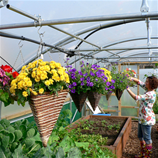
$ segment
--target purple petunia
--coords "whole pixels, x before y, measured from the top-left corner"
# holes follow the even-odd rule
[[[71,89],[71,93],[75,93],[75,89]]]
[[[105,90],[108,90],[107,86],[106,88],[105,86]]]
[[[73,85],[72,85],[67,86],[71,89],[72,87],[73,89]]]
[[[91,70],[90,73],[91,76],[95,76],[95,75]]]
[[[83,74],[83,76],[85,77],[89,74],[87,73]]]
[[[111,89],[115,89],[115,87],[113,86],[108,87]]]
[[[90,77],[87,77],[87,82],[90,82]]]
[[[81,86],[85,85],[84,84],[84,82],[81,82]]]
[[[90,82],[90,87],[93,87],[94,83],[93,85],[93,82]]]
[[[79,81],[84,81],[84,77],[83,77],[79,79],[81,80]]]
[[[114,83],[115,83],[115,80],[112,79],[111,82]]]
[[[78,71],[79,75],[83,75],[81,71]]]
[[[73,86],[77,86],[77,83],[75,82],[72,83]]]
[[[106,85],[109,86],[110,86],[110,82],[107,82]]]
[[[98,81],[98,79],[94,79],[97,81]]]

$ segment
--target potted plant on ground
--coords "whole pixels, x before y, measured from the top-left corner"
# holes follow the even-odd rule
[[[11,85],[10,91],[13,95],[17,96],[17,101],[19,105],[25,106],[25,101],[29,101],[30,106],[34,116],[39,131],[44,146],[47,146],[47,142],[54,126],[57,120],[63,104],[67,95],[68,92],[66,84],[69,83],[69,77],[67,73],[65,72],[65,68],[62,67],[60,63],[57,63],[53,61],[48,62],[41,59],[40,59],[22,67],[22,69],[19,75],[16,79],[12,80]]]
[[[18,76],[18,74],[15,70],[14,73],[12,69],[10,66],[6,65],[4,66],[3,64],[0,68],[0,99],[4,104],[4,106],[8,106],[9,104],[13,104],[15,99],[11,94],[9,90],[11,81]]]
[[[89,100],[92,106],[93,110],[98,106],[99,101],[101,97],[101,95],[105,95],[110,89],[114,89],[113,83],[112,82],[108,82],[108,77],[104,74],[104,70],[100,69],[100,66],[98,65],[87,63],[86,64],[82,61],[80,64],[80,70],[77,70],[67,63],[68,73],[68,74],[70,78],[70,85],[69,83],[70,94],[75,104],[79,111],[80,112],[81,112],[83,105],[87,97],[88,97]]]

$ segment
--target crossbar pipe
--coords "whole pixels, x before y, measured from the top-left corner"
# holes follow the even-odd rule
[[[100,16],[85,17],[75,18],[60,19],[54,20],[49,20],[38,22],[34,23],[36,22],[28,22],[22,23],[8,24],[2,25],[0,26],[0,30],[5,29],[21,28],[30,27],[38,26],[55,25],[64,24],[79,23],[92,22],[101,21],[118,20],[133,19],[137,19],[141,18],[145,19],[147,18],[158,17],[158,13],[156,12],[157,13],[153,13],[145,14],[145,15],[140,13],[134,14],[128,14],[128,15],[126,14],[107,16],[104,15]]]

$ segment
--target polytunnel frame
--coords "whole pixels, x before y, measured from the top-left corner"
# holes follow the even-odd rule
[[[94,51],[98,51],[96,54],[102,51],[106,51],[114,55],[109,56],[111,57],[115,55],[116,57],[116,55],[120,57],[118,54],[122,53],[120,52],[125,52],[129,50],[138,49],[157,49],[158,47],[145,47],[129,48],[124,48],[106,49],[102,49],[102,47],[100,47],[94,44],[89,42],[84,39],[82,39],[79,37],[71,34],[67,32],[56,27],[53,26],[51,27],[66,34],[71,36],[71,38],[70,37],[65,41],[66,43],[62,45],[66,45],[68,42],[67,41],[70,39],[74,38],[83,41],[80,43],[85,42],[99,48],[99,51],[97,50]],[[124,19],[122,22],[119,21],[109,25],[109,27],[111,27],[116,26],[122,24],[133,22],[141,21],[147,19],[147,18],[151,18],[151,20],[158,20],[158,18],[153,18],[158,16],[158,14],[142,14],[140,15],[131,15],[134,17],[128,16],[123,16],[122,19]],[[61,20],[61,23],[59,22],[51,21],[47,23],[47,22],[42,23],[41,19],[36,17],[37,18],[32,18],[37,21],[35,22],[34,20],[34,25],[31,24],[27,24],[24,26],[28,25],[29,27],[35,25],[36,27],[38,26],[42,27],[44,25],[49,25],[50,27],[50,23],[53,24],[57,24],[72,23],[73,19],[69,21],[70,20]],[[91,19],[85,18],[84,19],[78,18],[78,19],[74,21],[74,23],[81,22],[91,22],[96,20],[96,21],[115,20],[120,20],[120,16],[112,17],[108,16],[110,17],[100,17],[102,18],[96,17],[96,19],[90,18]],[[69,53],[65,52],[65,49],[63,50],[58,49],[58,47],[50,45],[45,45],[45,43],[39,43],[38,41],[38,45],[39,44],[53,48],[57,49],[71,56],[73,52],[75,56],[79,54],[76,54],[74,52],[78,51],[76,50],[69,50]],[[4,25],[0,26],[0,30],[2,29],[17,28],[15,27],[20,28],[18,25],[14,26],[2,26]],[[117,54],[108,51],[111,50],[123,50],[123,51],[116,53]],[[40,53],[42,54],[47,53],[45,52],[50,51],[50,49],[48,49]],[[94,58],[93,53],[90,56],[90,52],[87,56]],[[22,36],[21,35],[21,40],[25,40],[27,39]],[[2,34],[7,37],[5,33],[1,32],[0,36],[2,36]],[[9,38],[15,38],[15,36],[13,37],[12,35],[8,35]],[[125,20],[126,19],[130,19],[131,18],[136,18],[138,19],[129,20]],[[60,45],[61,41],[60,41],[55,45]],[[84,32],[80,32],[80,34],[84,33],[86,30],[82,31]],[[35,57],[30,60],[33,60],[37,58],[38,57]],[[115,45],[116,41],[115,43],[114,41],[112,45]],[[137,40],[141,40],[136,38],[135,38]],[[85,55],[81,54],[80,55],[84,56]],[[27,63],[28,63],[31,61],[29,60]],[[12,10],[14,10],[12,6]],[[101,29],[103,28],[99,28],[99,30]],[[106,58],[103,60],[107,59],[109,58]],[[108,27],[104,27],[107,28],[109,28]],[[146,57],[149,58],[149,57],[150,56]],[[81,59],[80,57],[79,61]],[[73,61],[76,62],[76,61],[77,60]],[[20,70],[20,69],[21,68],[17,69]],[[9,5],[8,8],[10,7]],[[93,31],[94,32],[97,30]],[[153,38],[152,36],[151,39]],[[104,48],[106,47],[105,45]],[[78,48],[77,46],[76,49]],[[91,50],[86,50],[89,51]],[[107,25],[106,23],[105,25]],[[35,41],[34,43],[36,43]],[[79,51],[81,51],[80,49]],[[83,51],[85,51],[84,49]],[[155,56],[154,58],[156,58]],[[156,38],[157,40],[157,37]],[[124,50],[125,49],[127,50]]]

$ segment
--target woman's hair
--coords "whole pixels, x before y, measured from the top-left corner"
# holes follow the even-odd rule
[[[156,89],[158,86],[158,79],[154,76],[148,76],[147,79],[148,77],[150,88],[152,89]]]

